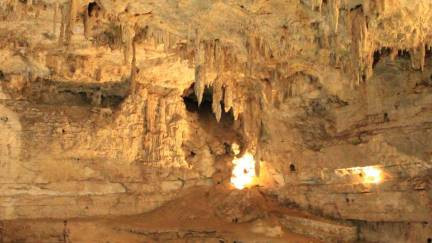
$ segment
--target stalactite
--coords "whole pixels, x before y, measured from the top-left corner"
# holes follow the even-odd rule
[[[171,49],[176,48],[177,43],[178,41],[177,36],[171,33],[169,33],[169,48]]]
[[[238,120],[239,114],[239,109],[237,107],[233,106],[232,111],[233,109],[233,114],[234,120]]]
[[[65,41],[66,45],[69,45],[71,42],[75,25],[75,21],[77,16],[77,8],[78,8],[77,4],[77,0],[69,0],[68,11],[65,34]]]
[[[227,83],[229,84],[225,84],[224,101],[224,108],[225,112],[229,112],[233,105],[233,93],[231,83]]]
[[[167,52],[170,48],[170,42],[169,33],[165,31],[163,31],[161,36],[164,47],[164,51]]]
[[[158,28],[155,32],[155,36],[157,45],[164,44],[163,32],[159,29]]]
[[[362,6],[362,8],[366,16],[372,15],[371,14],[373,10],[373,6],[372,5],[376,2],[371,2],[373,1],[377,1],[375,0],[364,0]]]
[[[279,43],[281,47],[280,49],[279,56],[281,58],[286,55],[285,48],[286,50],[287,43],[286,38],[283,34],[280,38]]]
[[[132,50],[133,41],[135,34],[134,28],[129,24],[127,23],[123,25],[121,29],[122,29],[123,50],[124,58],[124,63],[125,65],[129,65],[131,61],[131,57],[130,57]]]
[[[40,8],[38,5],[35,9],[36,13],[35,11],[35,17],[37,20],[40,16]]]
[[[392,61],[396,61],[395,60],[398,54],[398,49],[396,48],[392,48],[391,51],[390,55],[388,56],[390,56],[390,60]]]
[[[376,2],[376,6],[378,10],[380,13],[384,13],[386,10],[386,0],[377,0]]]
[[[222,107],[221,103],[223,96],[222,82],[221,81],[218,76],[218,78],[215,81],[212,87],[213,88],[212,103],[212,110],[215,115],[217,121],[219,122],[221,118],[222,112]]]
[[[162,136],[166,136],[167,131],[166,120],[166,99],[162,99],[160,100],[159,109],[159,120],[158,124],[160,125],[160,131]],[[166,157],[165,155],[164,157]]]
[[[374,52],[374,48],[372,47],[368,49],[369,50],[365,52],[365,69],[364,73],[366,80],[373,76],[373,67],[374,57],[373,59]]]
[[[84,33],[85,38],[88,39],[90,35],[89,32],[89,17],[87,13],[88,12],[84,13],[83,19]]]
[[[416,47],[414,48],[410,51],[411,65],[413,69],[424,71],[425,59],[426,51],[426,47],[424,42],[420,42],[420,44]]]
[[[351,19],[352,23],[352,44],[353,66],[355,77],[358,85],[363,78],[363,77],[367,79],[373,74],[371,68],[373,64],[373,48],[369,35],[367,27],[366,18],[363,11],[360,9],[358,10],[352,11],[352,15],[353,15]]]
[[[131,90],[132,94],[134,94],[136,93],[137,79],[136,74],[137,76],[136,58],[136,42],[133,38],[132,43],[132,54],[131,71]]]
[[[194,89],[196,97],[197,97],[198,105],[200,105],[202,101],[206,84],[204,78],[205,73],[203,65],[197,65],[195,68],[195,78]]]
[[[222,73],[224,70],[224,57],[222,47],[222,45],[218,39],[216,42],[215,40],[214,55],[216,70],[217,73]]]
[[[192,36],[191,26],[189,24],[188,26],[187,32],[186,43],[186,52],[188,53],[192,51],[192,48],[190,47],[194,46],[191,44],[193,43]]]
[[[205,48],[205,65],[210,69],[212,69],[214,66],[214,46],[213,42],[210,41],[206,43]]]
[[[313,4],[312,2],[312,10],[318,9],[319,12],[321,12],[322,8],[323,0],[312,0]]]
[[[264,53],[263,55],[265,59],[267,59],[271,57],[272,55],[272,51],[269,45],[267,44],[269,43],[263,42]]]
[[[15,16],[18,15],[18,10],[17,6],[18,0],[12,0],[10,4],[11,4],[11,8],[12,12]]]
[[[148,42],[152,45],[153,45],[154,48],[156,48],[156,45],[154,35],[155,37],[154,32],[154,28],[151,26],[149,26],[148,29],[148,35],[147,33]]]
[[[58,41],[61,46],[64,42],[65,34],[66,30],[67,14],[67,5],[63,4],[60,8],[61,8],[61,17],[60,32]]]
[[[57,18],[59,5],[57,1],[54,3],[54,7],[53,22],[53,37],[56,37],[57,25]]]
[[[420,48],[419,52],[420,66],[421,71],[425,70],[424,69],[425,64],[426,48],[424,43],[423,43],[418,47]]]
[[[201,42],[199,30],[196,31],[195,46],[195,82],[194,86],[195,94],[197,98],[198,102],[198,104],[201,104],[203,96],[206,83],[206,72],[204,62],[204,44]]]
[[[151,133],[151,132],[155,132],[155,125],[156,113],[156,109],[158,105],[158,102],[157,97],[155,97],[152,95],[148,97],[146,107],[146,115],[147,131]]]
[[[239,93],[241,89],[239,89],[237,88],[233,94],[233,103],[232,108],[234,120],[238,120],[240,113],[242,113],[243,110],[242,105],[242,94]]]
[[[329,9],[330,13],[329,16],[330,20],[330,24],[333,33],[337,33],[338,31],[339,18],[340,10],[339,12],[340,4],[340,0],[329,0]]]

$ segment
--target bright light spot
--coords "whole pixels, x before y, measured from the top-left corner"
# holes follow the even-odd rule
[[[247,152],[240,158],[235,158],[233,161],[234,167],[232,173],[231,182],[235,188],[240,189],[245,189],[244,188],[253,184],[255,180],[256,175],[255,174],[255,161],[253,155]]]
[[[240,146],[238,144],[234,143],[231,145],[231,148],[234,154],[237,155],[240,153]]]
[[[364,183],[372,183],[376,184],[381,182],[382,180],[382,173],[381,169],[375,167],[369,166],[370,167],[366,167],[362,168],[362,171],[360,175],[364,178],[363,179]]]
[[[354,176],[359,179],[361,183],[368,184],[377,184],[383,181],[384,175],[383,171],[377,166],[367,166],[365,167],[357,167],[341,169],[336,170],[336,174],[340,176]]]

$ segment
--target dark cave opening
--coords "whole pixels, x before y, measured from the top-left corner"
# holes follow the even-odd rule
[[[406,50],[398,50],[398,52],[397,57],[400,58],[404,58],[409,59],[410,57],[410,53]]]
[[[182,96],[187,112],[190,113],[191,117],[196,117],[197,123],[204,133],[210,136],[207,138],[215,142],[216,141],[224,146],[225,155],[227,155],[232,159],[231,145],[235,143],[239,144],[242,136],[239,129],[235,129],[238,125],[234,119],[234,116],[231,110],[228,112],[224,112],[223,104],[221,104],[222,108],[221,120],[218,122],[212,109],[213,97],[213,93],[212,88],[205,88],[201,104],[199,106],[197,97],[194,91],[194,85],[192,84],[189,88],[185,90]],[[197,152],[190,148],[192,152],[189,157],[193,158]]]
[[[290,172],[296,172],[296,169],[294,164],[290,164]]]
[[[378,50],[374,51],[373,58],[373,68],[377,65],[382,58],[390,55],[392,49],[385,47]]]
[[[187,111],[198,114],[200,119],[201,120],[207,122],[217,122],[212,109],[213,97],[212,99],[213,93],[212,88],[207,87],[205,88],[201,104],[198,104],[198,100],[195,94],[194,89],[194,85],[193,85],[185,91],[182,97],[186,106]],[[223,127],[231,127],[234,123],[234,116],[231,109],[228,113],[224,111],[224,105],[221,101],[222,109],[221,119],[219,123]]]
[[[90,2],[87,7],[87,12],[88,16],[94,16],[98,17],[98,13],[101,9],[101,7],[95,2]]]

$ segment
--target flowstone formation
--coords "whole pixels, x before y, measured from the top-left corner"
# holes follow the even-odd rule
[[[209,242],[432,242],[432,113],[432,2],[425,0],[144,0],[2,0],[0,7],[0,242],[173,242],[194,240]]]

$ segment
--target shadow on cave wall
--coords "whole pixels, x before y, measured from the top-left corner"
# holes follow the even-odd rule
[[[130,87],[130,82],[126,81],[102,84],[96,83],[82,83],[78,84],[74,83],[58,82],[52,80],[42,79],[37,79],[29,84],[24,90],[24,94],[32,103],[48,105],[65,105],[82,106],[105,107],[118,107],[124,100],[128,96]]]

